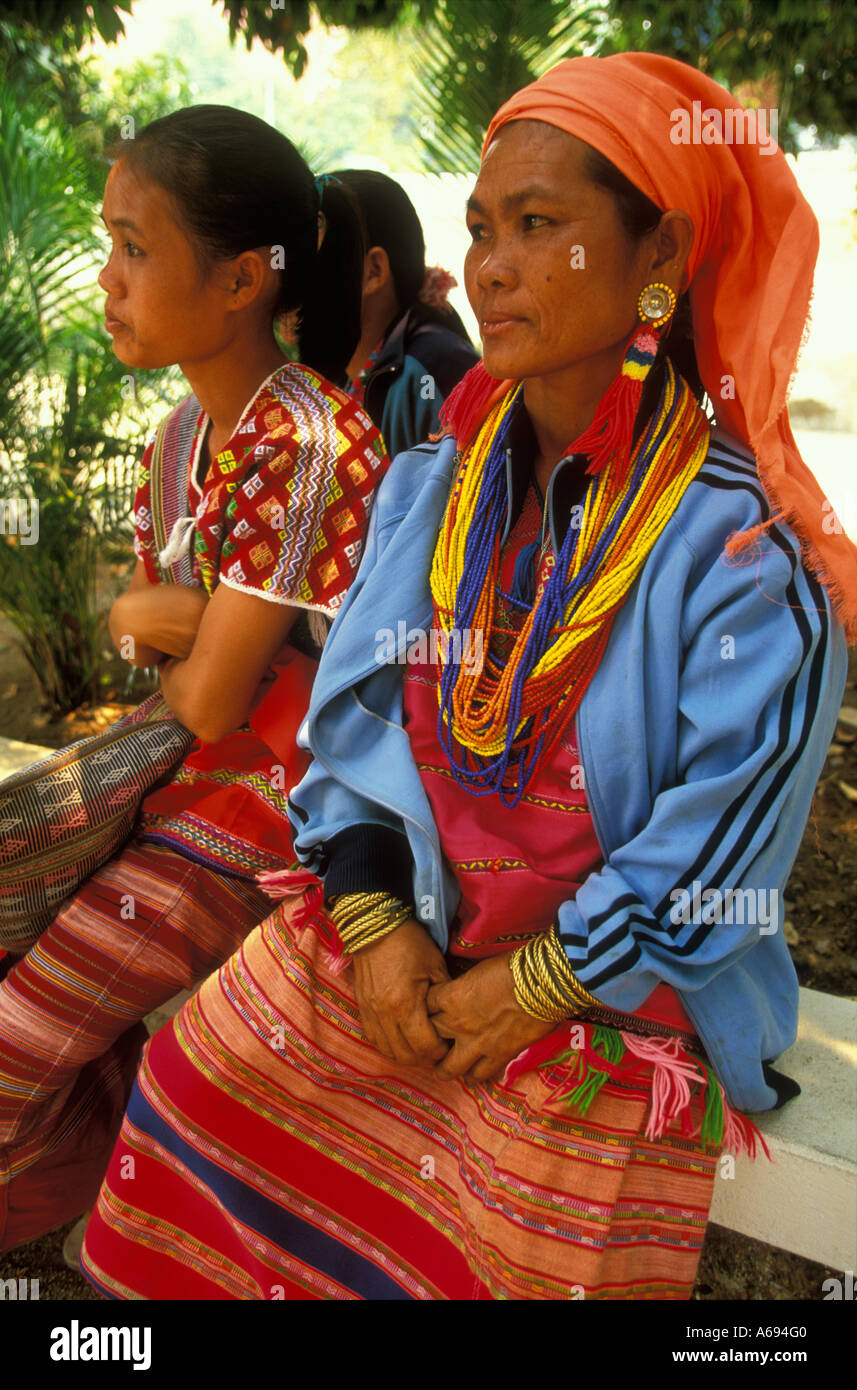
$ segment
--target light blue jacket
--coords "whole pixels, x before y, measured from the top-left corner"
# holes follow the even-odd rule
[[[752,1112],[771,1108],[777,1095],[764,1079],[761,1061],[776,1059],[797,1035],[798,983],[783,935],[783,894],[840,707],[846,673],[846,643],[821,585],[802,567],[796,538],[786,526],[771,527],[757,554],[726,560],[723,543],[732,532],[755,526],[769,514],[750,455],[717,430],[706,461],[653,548],[614,623],[603,658],[580,705],[576,725],[586,793],[604,863],[559,910],[560,933],[573,970],[604,1004],[627,1012],[639,1008],[660,980],[676,987],[733,1105]],[[460,892],[442,855],[432,815],[402,724],[404,639],[390,663],[383,633],[431,628],[430,563],[453,476],[454,446],[446,440],[398,456],[376,497],[363,562],[328,638],[300,738],[315,760],[290,798],[296,850],[303,862],[324,875],[326,841],[357,822],[384,825],[406,835],[412,858],[416,911],[443,951]],[[554,538],[561,520],[556,514],[558,468],[547,492],[546,511]]]

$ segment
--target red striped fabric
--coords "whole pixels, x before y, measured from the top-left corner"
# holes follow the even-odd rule
[[[677,1122],[657,1141],[643,1137],[651,1086],[649,1072],[606,1084],[584,1119],[552,1096],[549,1070],[527,1073],[510,1086],[439,1080],[433,1072],[397,1066],[373,1050],[362,1034],[348,975],[332,976],[312,927],[291,932],[280,912],[260,926],[149,1046],[86,1240],[83,1267],[104,1290],[119,1297],[271,1299],[280,1297],[461,1299],[686,1298],[691,1291],[710,1204],[717,1152],[683,1135]]]
[[[0,982],[0,1250],[36,1236],[83,1210],[92,1200],[105,1168],[134,1076],[125,1032],[183,988],[189,988],[223,961],[271,906],[256,885],[224,877],[163,847],[132,843],[91,878],[29,952]],[[73,1132],[63,1160],[64,1182],[44,1191],[43,1179],[59,1162],[55,1155]],[[145,1034],[135,1030],[131,1061],[136,1062]],[[16,1213],[10,1229],[4,1231],[3,1213]]]

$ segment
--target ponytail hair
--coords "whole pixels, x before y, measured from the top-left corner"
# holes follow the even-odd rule
[[[359,169],[338,170],[334,177],[352,193],[358,207],[363,229],[366,249],[380,245],[387,253],[391,275],[400,309],[403,313],[417,300],[426,274],[424,236],[417,212],[403,187],[388,176],[375,170]]]
[[[299,337],[301,360],[334,381],[341,380],[360,338],[363,264],[363,246],[360,219],[353,198],[345,187],[329,178],[315,181],[319,192],[319,209],[322,216],[323,240],[308,270],[306,282],[300,292],[301,307]]]
[[[299,349],[302,362],[334,381],[341,380],[359,339],[363,257],[360,219],[346,190],[324,186],[320,194],[309,166],[292,142],[258,117],[229,106],[199,105],[181,109],[146,125],[132,141],[119,141],[110,152],[170,194],[205,273],[219,260],[228,260],[256,247],[282,248],[281,284],[273,309],[274,318],[296,311],[300,312]],[[325,236],[319,249],[319,210],[324,214]]]

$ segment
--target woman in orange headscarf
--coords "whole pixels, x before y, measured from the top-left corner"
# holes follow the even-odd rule
[[[303,876],[274,876],[293,901],[261,926],[150,1046],[84,1248],[84,1270],[111,1294],[154,1297],[683,1298],[691,1292],[721,1147],[755,1149],[758,1133],[745,1114],[783,1104],[798,1088],[771,1065],[796,1036],[797,982],[783,938],[781,899],[837,713],[846,671],[844,629],[857,626],[856,554],[843,535],[824,530],[823,498],[794,447],[784,402],[808,309],[816,223],[774,145],[678,142],[704,107],[707,132],[736,132],[739,107],[711,80],[667,58],[631,55],[565,62],[506,103],[490,126],[468,213],[467,291],[483,332],[484,357],[448,401],[448,438],[399,457],[380,492],[362,571],[327,642],[303,738],[316,760],[290,798]]]

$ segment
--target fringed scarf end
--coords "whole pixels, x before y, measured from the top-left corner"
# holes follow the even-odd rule
[[[652,1139],[661,1137],[672,1122],[681,1116],[689,1115],[692,1087],[699,1079],[699,1066],[685,1051],[679,1039],[646,1038],[629,1032],[621,1032],[621,1037],[627,1053],[638,1058],[642,1062],[650,1062],[653,1068],[651,1108],[645,1131],[646,1137]]]
[[[849,586],[832,570],[810,535],[800,515],[780,508],[766,521],[744,531],[730,533],[725,544],[725,555],[737,563],[751,564],[757,561],[760,553],[758,544],[768,533],[771,527],[779,523],[788,525],[798,539],[804,564],[813,572],[828,594],[833,612],[842,626],[849,646],[857,645],[857,596],[853,584]]]
[[[734,559],[742,555],[747,555],[743,563],[750,563],[758,559],[758,542],[767,535],[771,527],[783,520],[782,512],[773,515],[767,520],[746,530],[732,532],[727,538],[724,549],[727,556]],[[753,551],[748,556],[747,551]]]
[[[747,1116],[729,1106],[724,1097],[723,1150],[737,1156],[745,1152],[752,1161],[755,1157],[759,1145],[768,1161],[774,1161],[760,1128]]]
[[[827,592],[834,614],[842,626],[849,646],[857,645],[857,585],[852,577],[850,584],[845,582],[845,565],[838,574],[831,567],[813,538],[802,517],[795,513],[780,513],[781,517],[790,527],[798,538],[804,563],[816,576]],[[841,544],[850,548],[851,574],[854,575],[857,555],[854,544],[844,533],[840,521],[832,510],[828,514],[832,519],[832,536],[839,535]]]

